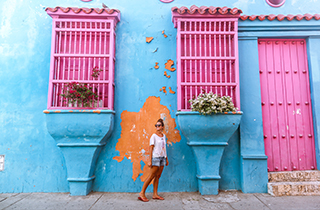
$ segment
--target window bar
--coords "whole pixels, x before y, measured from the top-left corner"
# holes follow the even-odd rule
[[[103,61],[103,79],[105,82],[106,78],[106,59],[104,56]],[[107,32],[104,32],[104,49],[103,47],[104,51],[103,54],[106,55],[107,53],[106,49],[107,37]],[[105,85],[104,83],[102,92],[103,102],[103,107],[105,103],[104,104],[105,97],[104,99],[105,95]],[[106,21],[105,23],[105,27],[107,25]],[[109,58],[110,60],[110,57]]]
[[[225,68],[225,72],[224,70],[225,74],[225,83],[229,83],[227,79],[227,62],[228,61],[224,60]],[[228,86],[227,85],[225,86],[226,90],[226,95],[228,95],[228,91],[227,88]]]
[[[70,80],[70,76],[71,64],[71,59],[70,55],[71,53],[71,49],[72,43],[71,45],[72,41],[72,32],[70,29],[69,33],[69,51],[68,66],[68,77],[67,75],[68,80]],[[70,22],[70,27],[71,29],[72,23],[72,22]]]
[[[216,72],[214,72],[215,78],[215,83],[217,83],[217,60],[214,61],[215,65],[214,71]],[[215,85],[215,93],[217,93],[217,85]]]
[[[198,81],[197,76],[198,70],[198,66],[197,66],[199,61],[197,60],[195,60],[195,95],[197,98],[198,94],[197,87],[198,89],[197,85]]]
[[[93,53],[92,52],[92,35],[93,37],[92,33],[93,29],[92,26],[92,22],[90,22],[90,26],[89,37],[89,54]],[[91,64],[91,57],[88,58],[88,63],[87,76],[87,80],[91,79],[90,78]]]
[[[65,55],[63,59],[63,63],[62,76],[63,76],[62,79],[65,80],[65,57],[66,59]],[[64,53],[62,54],[66,54],[66,44],[67,40],[66,42],[67,37],[67,33],[65,30],[64,35]]]
[[[212,56],[216,57],[217,50],[216,47],[216,33],[214,33],[214,39],[213,43],[214,47],[214,55]],[[216,26],[216,22],[214,22],[214,32],[216,32],[217,31]]]
[[[188,88],[187,87],[189,86],[185,85],[184,88],[185,92],[184,103],[184,109],[187,109],[188,107],[188,105],[187,100],[188,102],[187,94]]]
[[[192,99],[192,85],[191,85],[193,81],[192,76],[192,71],[193,73],[192,66],[192,61],[191,59],[191,62],[190,73],[191,71],[190,76],[190,99]],[[187,101],[189,99],[186,98],[185,100]]]
[[[84,34],[85,32],[84,43],[84,55],[85,55],[87,54],[87,39],[88,33],[87,31],[88,27],[87,22],[84,22],[85,31]],[[85,80],[85,72],[86,64],[86,60],[85,56],[83,58],[83,64],[82,75],[82,79]]]
[[[57,25],[57,23],[54,24],[56,24],[55,27],[54,36],[55,34],[55,44],[54,42],[55,46],[54,45],[55,49],[54,47],[54,53],[57,54],[58,54],[60,45],[59,44],[59,39],[60,31],[56,31]]]
[[[52,79],[54,80],[58,79],[57,76],[58,75],[57,68],[58,63],[57,62],[58,58],[56,57],[53,58],[54,63],[53,68],[54,68],[53,72],[53,76]],[[59,32],[56,32],[55,30],[54,36],[55,34],[55,38],[54,45],[55,43],[54,53],[57,54],[58,49],[59,45],[58,47],[59,37]]]
[[[187,82],[187,68],[188,70],[187,65],[187,61],[185,58],[184,63],[184,71],[183,69],[184,82]]]
[[[94,23],[95,27],[94,34],[94,38],[93,53],[96,54],[97,54],[97,26],[97,22]],[[93,92],[97,94],[99,96],[99,83],[95,84],[96,83],[92,83]],[[88,80],[90,79],[92,72],[93,74],[93,69],[96,65],[96,57],[93,58],[93,63],[92,68],[88,70],[89,74]],[[92,100],[92,107],[95,107],[95,100]],[[97,86],[97,91],[95,90],[95,86]],[[91,69],[91,74],[90,75],[90,71]],[[98,99],[99,102],[99,97]]]
[[[201,59],[202,53],[202,43],[201,34],[200,32],[199,35],[199,55]],[[199,31],[201,32],[201,26],[202,24],[201,23],[203,22],[199,22]]]
[[[99,42],[99,55],[103,54],[101,53],[102,41],[102,32],[100,31],[99,38],[100,39]],[[99,70],[101,67],[101,57],[99,57]],[[102,28],[102,21],[100,24],[100,29]],[[104,68],[102,72],[103,74],[104,70]],[[101,78],[99,75],[99,80]]]
[[[54,103],[54,105],[58,106],[57,105],[58,103],[58,98],[61,96],[58,97],[57,93],[60,93],[59,89],[56,91],[53,90],[52,93],[53,91],[53,97],[52,95],[53,98],[52,99]],[[54,86],[53,83],[52,85]]]
[[[61,86],[61,90],[60,90],[63,94],[64,87],[65,85],[64,81],[63,83],[56,83],[56,88],[59,90],[59,86]],[[59,107],[64,107],[65,105],[63,104],[68,104],[68,102],[69,100],[64,101],[62,96],[61,99],[61,103],[59,103]],[[60,101],[57,101],[57,105],[58,103]]]
[[[95,29],[94,36],[95,36],[94,40],[95,38],[94,45],[94,52],[92,53],[97,54],[97,50],[96,52],[97,46],[96,47],[97,43],[97,33]],[[92,73],[91,71],[91,75],[93,73],[92,69],[93,71],[93,69],[96,65],[96,57],[94,57],[93,60],[93,68],[91,69]],[[96,30],[97,28],[97,22],[95,22],[95,28]]]
[[[207,94],[208,91],[207,87],[208,83],[207,79],[208,81],[207,77],[208,73],[207,75],[207,67],[208,63],[206,59],[205,61],[205,65],[204,68],[205,66],[204,72],[205,70],[205,81],[206,87],[205,89]]]
[[[211,58],[212,54],[212,42],[211,27],[211,23],[213,22],[209,22],[209,32],[210,30],[209,39],[209,55]]]
[[[231,36],[233,35],[229,34],[228,37],[229,35],[229,58],[230,56],[229,65],[229,70],[230,84],[232,81],[232,67],[231,69],[232,61],[231,59],[232,55],[232,49]],[[231,22],[229,22],[229,31],[231,31]]]
[[[82,36],[83,38],[82,32],[83,28],[82,30],[82,22],[80,22],[80,26],[79,31],[80,31],[79,42],[79,49],[78,54],[82,54]]]
[[[59,43],[57,55],[58,55],[58,65],[57,76],[56,80],[57,78],[59,81],[60,77],[60,71],[61,59],[60,59],[61,57],[59,55],[61,52],[61,44],[62,46],[61,41],[61,36],[62,32],[61,31],[57,33],[59,33]]]
[[[77,54],[81,54],[82,44],[82,29],[81,31],[82,22],[78,23],[80,24],[80,28],[79,43],[79,50]],[[79,81],[81,79],[80,77],[81,63],[81,57],[78,58],[79,62],[78,73],[78,77]]]
[[[104,50],[103,54],[106,55],[108,53],[106,48],[108,47],[106,47],[107,43],[107,32],[104,32]],[[103,80],[106,80],[105,76],[106,74],[106,59],[104,56],[103,61],[104,59],[103,63],[104,61],[104,65],[103,74],[104,72],[103,76]],[[109,58],[110,60],[110,57]]]
[[[232,57],[232,53],[231,48],[232,50],[231,45],[231,35],[232,37],[231,32],[231,22],[229,22],[229,33],[228,37],[229,45],[229,57]]]
[[[232,100],[234,104],[235,102],[233,98],[233,91],[235,87],[233,86],[231,86],[231,90],[230,93],[231,91],[231,96],[229,96],[233,99]]]
[[[190,32],[189,37],[189,56],[192,57],[192,36]],[[191,22],[189,22],[189,27],[190,25],[189,29],[191,30]]]
[[[181,56],[187,56],[188,55],[187,52],[187,46],[186,42],[187,44],[186,36],[187,36],[185,32],[184,37],[184,54]],[[186,31],[186,21],[182,22],[184,23],[184,31]]]
[[[220,82],[219,82],[221,85],[222,81],[222,60],[219,60],[220,76]],[[220,96],[222,96],[222,86],[220,86]]]
[[[76,29],[74,33],[75,34],[74,37],[74,54],[77,54],[78,50],[77,52],[77,46],[78,34],[78,30],[77,25],[78,25],[77,23],[79,22],[75,22],[75,29]],[[76,66],[76,57],[74,57],[74,61],[73,66],[74,67],[73,72],[73,77],[75,80]]]
[[[219,57],[222,57],[221,52],[221,23],[219,20],[219,33],[220,31],[219,36]]]
[[[232,60],[229,60],[229,71],[230,79],[230,83],[232,83],[233,82],[232,77]]]
[[[209,71],[210,69],[209,73],[210,71],[210,83],[212,83],[212,75],[213,71],[212,66],[212,61],[210,58],[210,66]]]
[[[103,86],[103,83],[99,83],[98,86],[98,96],[97,107],[101,107],[99,106],[100,102],[101,93],[102,89],[101,91],[101,86]],[[99,56],[98,62],[97,60],[98,64],[99,69],[100,69],[102,65],[101,66],[101,61]],[[98,78],[99,78],[100,81],[100,73]],[[100,26],[101,28],[101,25]]]
[[[52,88],[52,93],[51,97],[52,103],[51,105],[53,106],[57,106],[57,102],[58,100],[56,96],[57,96],[57,92],[55,87],[53,83],[52,82],[53,87]]]
[[[227,50],[226,46],[227,48],[226,43],[226,33],[224,33],[223,37],[224,41],[224,57],[228,56],[227,55]],[[224,22],[224,32],[227,32],[226,31],[226,22]]]
[[[198,56],[197,51],[197,38],[195,33],[194,35],[194,46],[195,52],[195,56]],[[195,28],[196,31],[197,23],[198,22],[194,22]]]

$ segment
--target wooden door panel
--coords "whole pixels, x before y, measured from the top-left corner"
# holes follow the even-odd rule
[[[306,170],[315,169],[316,165],[311,104],[307,60],[305,39],[259,39],[259,59],[262,107],[264,137],[265,143],[265,150],[268,157],[268,171],[274,171],[299,170]]]

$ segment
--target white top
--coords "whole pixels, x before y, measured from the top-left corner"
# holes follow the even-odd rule
[[[163,133],[163,137],[159,137],[157,134],[153,134],[150,139],[150,145],[154,145],[152,156],[152,158],[159,157],[167,157],[166,148],[166,137]]]

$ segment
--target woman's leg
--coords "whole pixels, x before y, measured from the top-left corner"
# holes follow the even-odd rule
[[[145,193],[146,190],[149,185],[156,175],[159,169],[159,167],[157,166],[152,166],[151,169],[150,174],[146,180],[145,181],[142,188],[141,192],[139,193],[140,197],[145,198],[146,198]]]
[[[159,196],[157,191],[158,189],[159,180],[161,176],[162,172],[164,168],[164,166],[160,166],[159,169],[156,174],[154,179],[153,188],[154,186],[153,193],[153,198],[158,198],[161,196]]]

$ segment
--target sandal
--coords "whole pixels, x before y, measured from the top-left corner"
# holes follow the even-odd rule
[[[149,200],[145,197],[146,198],[140,197],[137,198],[143,202],[148,202]]]
[[[164,200],[164,198],[160,196],[156,197],[153,197],[153,199],[160,200]]]

